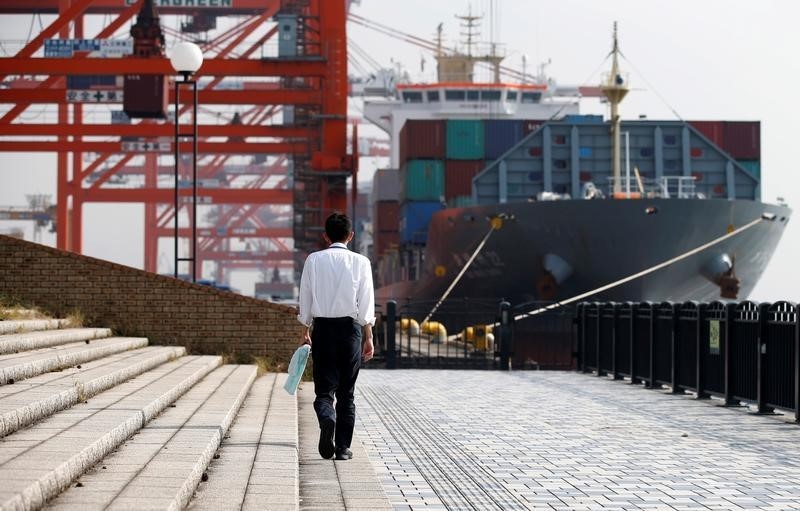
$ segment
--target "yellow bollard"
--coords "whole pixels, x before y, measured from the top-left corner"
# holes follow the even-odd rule
[[[420,327],[419,323],[415,320],[411,318],[403,318],[400,322],[400,329],[405,333],[411,335],[419,335],[420,331]]]
[[[475,329],[471,326],[467,326],[462,332],[461,336],[463,342],[467,343],[474,344],[475,340]]]
[[[424,333],[426,333],[432,336],[431,341],[435,343],[441,343],[447,340],[447,333],[446,328],[442,324],[438,322],[433,321],[431,322],[425,322],[420,325],[420,330]]]

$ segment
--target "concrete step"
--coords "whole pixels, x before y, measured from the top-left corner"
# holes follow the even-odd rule
[[[36,331],[48,330],[68,327],[70,322],[66,319],[39,319],[37,320],[12,320],[0,321],[0,335]]]
[[[73,367],[61,371],[43,374],[12,385],[0,386],[0,437],[8,435],[34,422],[93,397],[99,393],[162,364],[185,355],[185,347],[146,347],[137,350],[127,351],[82,364],[81,369]]]
[[[207,469],[208,481],[200,483],[189,505],[189,509],[214,511],[241,510],[257,510],[288,511],[298,509],[299,489],[297,415],[296,397],[288,394],[282,389],[287,374],[267,374],[257,379],[218,453],[219,457],[213,460]]]
[[[0,509],[40,509],[46,501],[55,497],[87,470],[106,456],[221,364],[221,356],[187,356],[161,366],[99,394],[87,402],[76,405],[27,428],[0,439]],[[198,428],[191,431],[194,436],[204,429]]]
[[[313,383],[304,383],[298,391],[298,419],[300,443],[300,457],[299,461],[300,479],[300,497],[299,501],[301,510],[349,510],[390,511],[392,507],[378,478],[358,437],[354,436],[351,448],[354,458],[344,461],[323,460],[318,453],[319,426],[313,406],[315,397]]]
[[[112,335],[111,330],[106,328],[67,328],[58,330],[30,332],[15,334],[8,334],[0,336],[0,355],[14,353],[60,345],[69,343],[96,339],[108,337]]]
[[[39,311],[31,309],[27,309],[19,307],[14,307],[10,308],[4,308],[0,309],[0,320],[4,319],[8,320],[12,319],[16,320],[23,319],[37,319],[46,317],[46,315]]]
[[[98,340],[65,344],[60,346],[40,349],[14,354],[0,355],[0,385],[9,384],[51,371],[56,371],[121,352],[146,346],[149,341],[145,338],[112,337]]]
[[[48,505],[48,509],[78,511],[112,509],[184,509],[247,395],[256,376],[256,366],[225,365],[212,372],[176,402],[174,408],[169,408],[111,454],[107,456],[79,479],[80,486],[74,484]]]

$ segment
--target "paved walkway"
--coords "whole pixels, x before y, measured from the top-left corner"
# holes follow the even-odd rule
[[[359,377],[357,431],[395,510],[487,509],[636,510],[744,509],[777,510],[800,509],[800,427],[783,418],[750,415],[745,409],[715,406],[716,401],[702,401],[570,372],[515,372],[402,370],[364,370]]]
[[[313,407],[314,395],[313,384],[304,382],[298,392],[299,468],[299,510],[340,511],[350,510],[377,511],[390,510],[391,506],[386,497],[368,457],[357,436],[353,437],[353,459],[340,461],[322,459],[318,453],[319,427]]]

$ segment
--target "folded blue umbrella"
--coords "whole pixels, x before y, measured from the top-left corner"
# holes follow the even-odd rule
[[[305,370],[309,355],[311,351],[311,346],[307,344],[304,344],[297,349],[291,359],[288,368],[288,376],[283,387],[290,395],[294,395],[298,387],[301,378]]]

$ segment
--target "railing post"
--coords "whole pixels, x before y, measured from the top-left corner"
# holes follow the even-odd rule
[[[612,377],[615,381],[623,378],[619,374],[619,369],[617,366],[617,354],[616,356],[618,341],[618,334],[619,330],[618,326],[619,316],[619,303],[613,303],[612,306]]]
[[[678,312],[681,304],[672,304],[671,339],[671,366],[670,370],[671,390],[671,394],[683,394],[684,392],[678,385],[677,377],[678,373],[677,369],[678,359],[678,334],[679,316]]]
[[[510,369],[511,337],[511,320],[510,303],[506,301],[502,301],[500,304],[500,370],[506,371]]]
[[[647,387],[653,389],[656,387],[655,367],[655,359],[654,348],[655,344],[656,312],[656,308],[651,302],[650,312],[649,329],[649,379],[647,383]]]
[[[767,341],[768,323],[768,312],[770,307],[770,303],[763,303],[759,305],[759,326],[757,362],[757,405],[759,414],[770,414],[774,412],[774,408],[767,406],[766,385],[766,380],[767,372],[765,366],[765,360],[768,347]]]
[[[396,337],[397,305],[396,301],[387,301],[386,314],[386,365],[387,369],[396,369],[397,365],[396,352]]]
[[[632,303],[630,307],[630,369],[631,375],[630,384],[638,384],[642,381],[636,376],[637,372],[636,362],[637,352],[636,348],[638,333],[636,328],[638,316],[639,303]]]
[[[738,402],[733,397],[733,380],[737,375],[733,374],[733,357],[731,356],[733,335],[733,331],[735,327],[736,307],[736,303],[727,303],[725,309],[725,329],[724,344],[723,348],[724,352],[724,400],[725,406],[737,406]]]
[[[794,348],[794,400],[795,422],[800,424],[800,304],[796,304],[795,309]]]
[[[706,319],[706,314],[707,304],[702,303],[698,305],[697,313],[696,336],[696,380],[697,392],[696,399],[709,399],[710,395],[705,392],[705,376],[704,365],[705,357],[703,356],[704,348],[708,344],[708,339],[704,339],[701,334],[704,330],[703,326]]]
[[[580,354],[579,359],[581,371],[585,374],[587,372],[586,355],[587,355],[586,344],[586,312],[589,304],[585,302],[581,304],[579,311],[580,319]]]
[[[602,370],[601,357],[601,331],[602,311],[602,307],[600,302],[595,302],[594,304],[596,311],[597,315],[596,320],[596,333],[595,337],[596,349],[596,360],[597,376],[599,377],[604,375]]]

